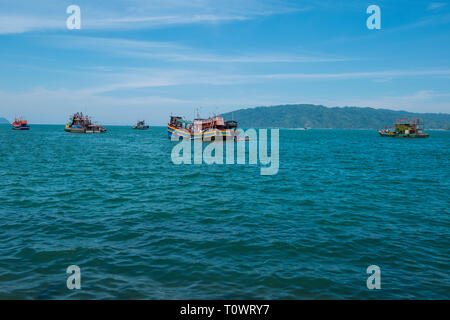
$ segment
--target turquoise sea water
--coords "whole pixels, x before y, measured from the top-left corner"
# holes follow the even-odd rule
[[[15,132],[7,126],[0,126],[0,298],[52,299],[107,298],[191,299],[234,298],[263,299],[355,299],[359,298],[394,299],[450,299],[450,293],[450,165],[450,132],[432,132],[429,139],[392,139],[379,137],[376,131],[324,130],[280,130],[280,170],[276,176],[261,176],[257,165],[174,165],[169,155],[175,143],[167,139],[166,128],[153,128],[149,131],[134,131],[127,127],[108,127],[108,133],[99,135],[77,135],[65,133],[62,126],[34,126],[30,132]],[[377,264],[381,269],[381,290],[371,291],[366,288],[366,267]],[[82,290],[68,290],[66,269],[70,264],[81,267]]]

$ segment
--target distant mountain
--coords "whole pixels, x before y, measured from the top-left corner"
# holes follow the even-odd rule
[[[7,119],[0,117],[0,124],[10,124],[10,123]]]
[[[222,115],[227,121],[233,119],[238,122],[239,126],[245,128],[299,128],[308,127],[312,128],[361,129],[372,129],[383,128],[387,126],[391,126],[397,118],[408,117],[415,117],[423,120],[426,129],[450,129],[450,114],[436,113],[412,113],[404,111],[396,111],[385,109],[364,108],[356,107],[327,107],[319,105],[303,104],[296,105],[284,105],[265,107],[260,107],[236,110]]]

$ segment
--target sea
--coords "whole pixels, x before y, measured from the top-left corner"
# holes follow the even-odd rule
[[[105,134],[84,135],[65,133],[61,125],[31,125],[31,131],[14,131],[8,126],[0,126],[0,299],[450,299],[450,131],[431,131],[428,139],[381,138],[375,130],[279,130],[279,171],[273,175],[261,175],[261,164],[173,164],[171,153],[177,142],[169,141],[166,127],[153,127],[147,131],[139,131],[123,126],[108,126]],[[67,286],[71,279],[70,266],[78,266],[79,289]],[[370,266],[377,266],[379,288],[369,288],[368,283],[373,280]]]

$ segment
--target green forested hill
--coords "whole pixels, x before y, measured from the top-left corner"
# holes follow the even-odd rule
[[[412,113],[404,111],[397,111],[382,109],[351,107],[334,107],[330,108],[318,105],[302,104],[297,105],[285,105],[266,107],[259,107],[239,110],[221,115],[227,120],[233,119],[238,121],[240,127],[249,128],[251,127],[256,128],[273,127],[284,128],[300,128],[304,127],[317,128],[337,128],[370,129],[382,128],[392,125],[397,118],[406,117],[415,117],[420,118],[424,121],[426,129],[450,129],[450,114],[422,113]]]

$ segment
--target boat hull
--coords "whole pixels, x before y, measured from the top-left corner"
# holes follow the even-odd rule
[[[231,139],[235,138],[233,130],[222,130],[216,129],[210,130],[203,132],[198,133],[192,132],[186,129],[180,129],[173,127],[169,125],[168,128],[168,138],[172,140],[188,139],[195,140],[209,141],[213,141],[219,138],[223,139],[223,140],[227,139]]]
[[[86,134],[101,133],[105,133],[106,131],[106,129],[98,131],[96,130],[87,130],[83,128],[72,128],[68,127],[70,128],[64,128],[65,132],[71,133]]]
[[[20,127],[13,127],[12,130],[21,131],[26,131],[30,130],[30,127],[28,126],[24,126]]]
[[[427,133],[413,134],[398,134],[394,132],[390,131],[391,132],[384,132],[380,130],[378,131],[380,135],[380,136],[384,137],[401,138],[428,138],[429,136],[429,134]]]

